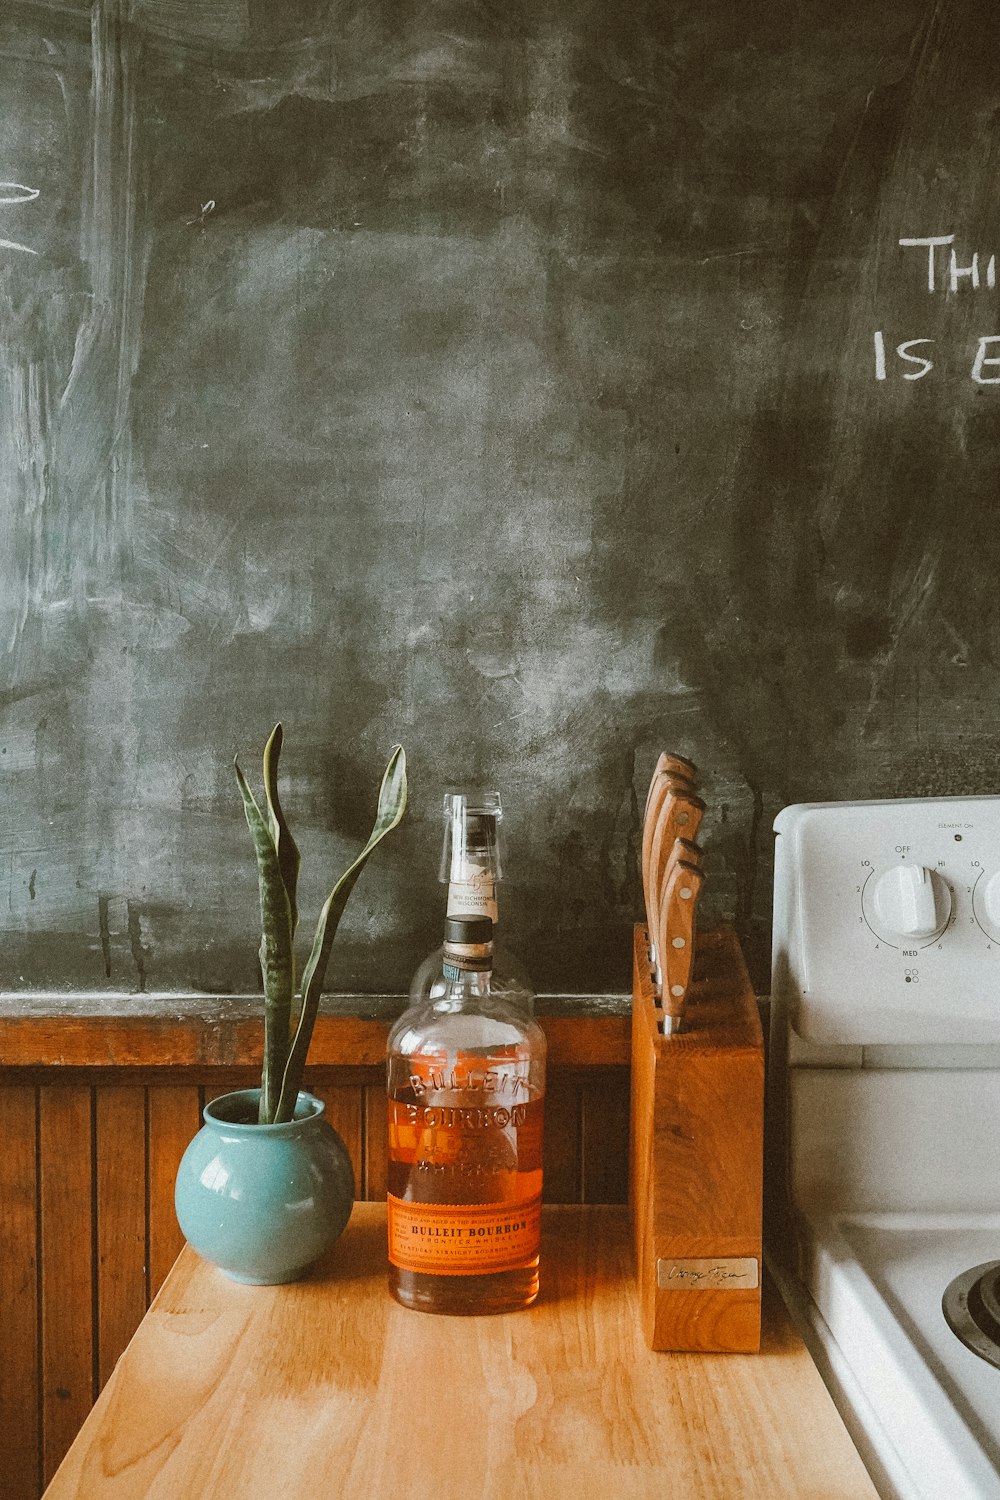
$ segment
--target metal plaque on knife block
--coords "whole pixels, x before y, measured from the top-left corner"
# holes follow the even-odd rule
[[[731,930],[699,933],[694,976],[685,1008],[683,1029],[669,1036],[662,1033],[663,1010],[653,975],[645,924],[634,929],[631,1074],[630,1194],[643,1330],[651,1349],[676,1351],[757,1352],[760,1345],[764,1067],[763,1035],[756,1002],[737,937]]]

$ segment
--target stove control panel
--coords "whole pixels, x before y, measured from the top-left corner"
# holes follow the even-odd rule
[[[808,1042],[858,1045],[1000,1041],[1000,796],[795,805],[782,810],[776,821],[773,992],[786,1006],[793,1029]]]

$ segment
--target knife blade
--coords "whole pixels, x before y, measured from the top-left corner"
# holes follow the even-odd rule
[[[661,996],[664,1015],[662,1028],[665,1035],[675,1034],[683,1029],[684,1009],[693,971],[697,904],[705,879],[703,869],[686,859],[672,860],[667,870],[658,906],[658,940],[662,973]]]

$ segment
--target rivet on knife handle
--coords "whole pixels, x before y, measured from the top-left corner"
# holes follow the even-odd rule
[[[675,838],[657,882],[654,899],[656,912],[665,911],[667,889],[675,864],[685,861],[697,869],[701,869],[702,851],[699,845],[688,839]],[[654,943],[652,957],[654,985],[657,992],[657,1004],[661,1006],[663,981],[662,938],[659,933],[658,919],[653,928],[658,935]]]
[[[693,971],[697,903],[705,878],[701,869],[685,860],[678,860],[671,867],[664,890],[658,920],[662,982],[663,1032],[668,1035],[682,1030],[685,1003]]]

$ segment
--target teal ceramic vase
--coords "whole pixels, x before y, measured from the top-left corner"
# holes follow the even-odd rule
[[[324,1103],[307,1093],[299,1092],[293,1119],[285,1124],[257,1124],[259,1088],[229,1093],[204,1106],[202,1128],[189,1145],[179,1167],[175,1190],[175,1207],[181,1230],[195,1250],[234,1280],[252,1284],[275,1284],[294,1280],[338,1238],[347,1223],[355,1197],[352,1164],[343,1141],[324,1117]]]

